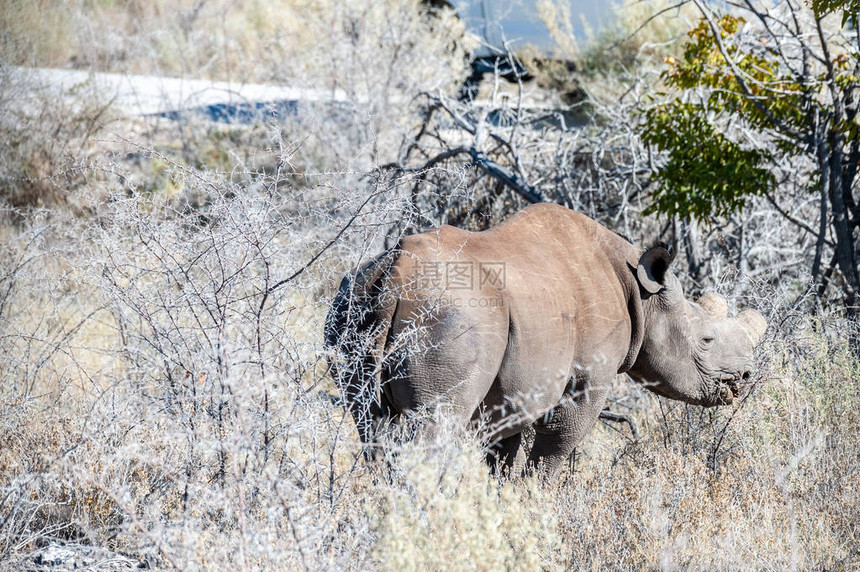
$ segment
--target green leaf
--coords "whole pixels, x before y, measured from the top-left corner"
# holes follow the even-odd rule
[[[743,207],[747,197],[761,194],[775,184],[773,174],[762,165],[771,158],[766,152],[742,147],[728,138],[707,121],[705,108],[700,105],[675,101],[669,104],[654,108],[645,114],[641,135],[644,142],[668,154],[668,161],[655,172],[659,185],[646,212],[695,217],[700,220],[730,213]]]

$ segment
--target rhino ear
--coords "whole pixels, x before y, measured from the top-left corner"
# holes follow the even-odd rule
[[[648,249],[641,257],[638,263],[636,275],[639,283],[643,289],[652,294],[660,292],[665,286],[665,279],[670,265],[673,259],[673,255],[667,247],[663,245],[657,245]]]

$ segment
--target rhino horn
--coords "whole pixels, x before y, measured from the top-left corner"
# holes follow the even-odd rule
[[[709,316],[713,318],[724,319],[728,317],[728,305],[726,300],[722,297],[714,293],[708,293],[697,299],[697,304],[703,308]]]
[[[748,309],[739,314],[738,319],[752,340],[754,344],[757,344],[763,336],[767,328],[767,322],[757,311]]]

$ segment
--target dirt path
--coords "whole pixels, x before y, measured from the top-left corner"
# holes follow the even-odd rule
[[[176,118],[189,111],[207,114],[214,120],[233,120],[240,122],[262,109],[282,110],[288,112],[295,109],[299,102],[343,102],[347,99],[343,92],[303,89],[283,86],[152,76],[147,76],[55,69],[18,67],[12,70],[13,79],[24,80],[35,88],[33,92],[43,95],[73,98],[84,87],[95,87],[98,94],[108,102],[116,113],[129,116],[161,115]]]

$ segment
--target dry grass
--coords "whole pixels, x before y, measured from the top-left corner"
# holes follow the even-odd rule
[[[226,0],[132,1],[100,0],[82,2],[11,0],[0,5],[0,60],[11,64],[41,67],[72,67],[106,71],[218,79],[240,82],[272,82],[309,83],[316,88],[346,87],[336,84],[338,71],[372,74],[376,81],[385,81],[393,64],[401,68],[399,74],[434,74],[441,88],[448,78],[439,75],[435,64],[448,60],[445,55],[455,49],[453,42],[463,38],[463,26],[446,10],[430,23],[435,33],[426,34],[427,22],[414,0],[386,0],[382,2],[288,0],[235,2]],[[388,60],[383,46],[413,44]],[[415,49],[428,58],[423,66],[415,66],[409,55]]]
[[[706,410],[661,400],[624,381],[614,391],[640,425],[643,437],[635,444],[615,428],[599,427],[584,443],[573,466],[553,484],[515,480],[500,482],[489,475],[473,437],[453,427],[434,444],[406,446],[387,465],[362,462],[350,419],[324,393],[331,388],[320,347],[325,301],[333,286],[333,257],[271,298],[264,313],[256,314],[268,266],[281,276],[308,258],[316,241],[312,223],[283,216],[246,188],[243,194],[211,195],[203,210],[186,214],[168,210],[154,218],[151,208],[136,201],[119,201],[103,212],[99,224],[49,214],[8,232],[3,254],[2,419],[0,477],[3,495],[2,557],[12,564],[47,540],[57,538],[105,546],[160,567],[184,569],[331,568],[530,570],[537,568],[638,569],[847,568],[857,564],[860,451],[856,438],[860,423],[860,365],[847,351],[795,315],[790,329],[775,330],[760,352],[760,378],[749,397],[730,409]]]
[[[91,210],[111,192],[126,192],[146,184],[154,192],[177,193],[176,182],[157,176],[188,169],[241,178],[270,169],[295,172],[365,171],[394,159],[406,134],[414,131],[420,120],[413,103],[419,93],[453,92],[468,72],[463,26],[449,10],[429,16],[418,0],[388,0],[371,4],[358,0],[343,2],[236,2],[219,0],[186,2],[5,2],[0,11],[0,197],[13,207],[72,205],[80,211]],[[88,70],[218,79],[236,82],[266,82],[339,95],[339,108],[297,101],[297,111],[272,123],[260,120],[255,130],[225,128],[198,120],[191,126],[153,118],[123,118],[110,106],[113,93],[99,93],[88,81],[62,93],[48,89],[36,79],[10,67],[16,65],[83,68]]]

